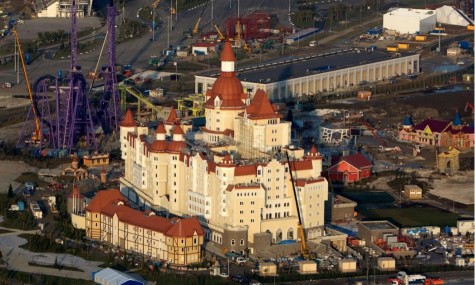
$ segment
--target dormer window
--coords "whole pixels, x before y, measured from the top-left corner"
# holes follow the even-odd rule
[[[221,103],[221,99],[220,101],[219,97],[216,97],[214,101],[214,107],[220,107]]]

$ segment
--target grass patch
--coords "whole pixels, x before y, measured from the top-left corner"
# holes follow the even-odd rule
[[[427,225],[443,227],[446,226],[456,226],[459,216],[453,213],[434,208],[418,207],[411,208],[402,208],[380,209],[361,209],[358,211],[369,219],[374,220],[386,219],[396,224],[397,226],[404,227],[427,226]]]
[[[17,212],[7,211],[5,210],[4,220],[0,225],[3,227],[16,229],[23,230],[32,230],[37,229],[36,221],[35,220],[33,216],[29,211]],[[5,205],[12,204],[15,202],[9,203],[1,203],[0,201],[0,205]]]

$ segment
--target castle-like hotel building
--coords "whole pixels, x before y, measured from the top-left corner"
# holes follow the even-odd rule
[[[257,90],[250,99],[234,72],[235,56],[230,44],[226,41],[221,54],[221,74],[206,93],[206,125],[198,132],[191,132],[189,126],[181,122],[173,109],[165,123],[161,121],[152,136],[147,127],[138,125],[129,110],[120,126],[120,138],[122,155],[125,165],[125,175],[121,179],[121,191],[130,198],[136,194],[138,203],[146,208],[165,210],[172,214],[180,216],[197,216],[204,230],[205,238],[214,242],[224,251],[243,252],[247,250],[253,251],[256,234],[270,233],[275,243],[285,240],[297,240],[298,225],[297,204],[302,215],[303,225],[309,240],[323,235],[324,213],[324,203],[328,196],[328,181],[321,176],[322,168],[322,157],[314,146],[308,153],[290,145],[291,123],[282,120],[264,90]],[[294,199],[290,175],[291,170],[293,175],[298,198],[298,205]],[[290,157],[290,162],[286,158],[286,151]]]

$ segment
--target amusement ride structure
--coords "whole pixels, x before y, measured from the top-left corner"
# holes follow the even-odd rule
[[[24,73],[31,105],[28,111],[22,132],[17,143],[17,148],[31,147],[35,151],[40,152],[45,148],[65,151],[69,154],[77,150],[82,149],[88,152],[98,152],[98,146],[96,139],[96,131],[100,125],[104,133],[108,134],[116,131],[121,118],[120,101],[117,85],[115,63],[115,9],[113,5],[113,0],[109,2],[107,18],[108,63],[103,71],[105,80],[103,93],[99,104],[94,110],[90,102],[91,95],[88,89],[86,80],[77,62],[78,47],[77,30],[77,11],[76,0],[72,0],[71,9],[71,35],[70,39],[71,51],[71,60],[69,76],[65,79],[65,84],[60,86],[58,78],[50,75],[44,75],[37,79],[31,88],[18,37],[15,29],[14,32]],[[54,87],[55,95],[51,98],[48,94],[48,89]],[[54,99],[54,113],[50,109],[52,99]],[[30,121],[34,120],[33,129]]]

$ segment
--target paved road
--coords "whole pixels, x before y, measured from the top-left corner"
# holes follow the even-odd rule
[[[0,234],[0,250],[3,255],[3,259],[7,264],[7,269],[31,273],[36,273],[48,275],[80,279],[91,280],[91,273],[102,269],[98,266],[103,262],[88,261],[76,256],[65,254],[43,253],[35,253],[18,247],[28,242],[24,239],[17,236],[20,234],[25,233],[30,234],[34,234],[38,232],[37,230],[25,231],[1,227],[0,228],[12,231],[11,233]],[[39,257],[43,259],[47,259],[52,260],[56,259],[59,264],[67,264],[70,266],[83,270],[83,272],[78,271],[62,270],[51,268],[32,266],[28,264],[28,260],[35,257]],[[0,215],[0,223],[3,219]]]

